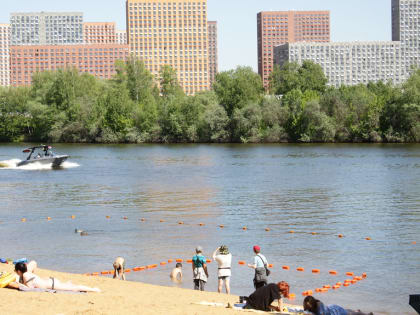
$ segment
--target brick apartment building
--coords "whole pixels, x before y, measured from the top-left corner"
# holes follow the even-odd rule
[[[258,62],[258,71],[263,81],[265,87],[268,87],[269,81],[269,77],[273,69],[274,55],[273,53],[274,47],[287,43],[302,42],[313,42],[324,43],[330,41],[330,11],[266,11],[258,13],[257,18]]]
[[[208,21],[208,54],[209,62],[208,60],[209,66],[209,76],[210,84],[212,84],[218,71],[218,45],[217,26],[217,22],[215,21]]]
[[[116,44],[116,28],[114,22],[86,22],[83,24],[84,32],[84,44]]]

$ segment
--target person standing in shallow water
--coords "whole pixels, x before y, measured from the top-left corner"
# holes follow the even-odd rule
[[[261,250],[260,246],[256,245],[252,248],[255,254],[254,260],[254,264],[248,264],[248,268],[249,267],[255,270],[254,279],[254,281],[253,279],[255,289],[258,289],[266,285],[267,285],[267,268],[268,262],[265,256],[261,254]]]
[[[231,267],[232,255],[229,251],[227,246],[221,245],[213,254],[213,260],[218,263],[218,292],[221,293],[223,286],[223,282],[225,282],[226,293],[230,295],[230,287]]]
[[[193,256],[192,261],[193,276],[194,286],[194,290],[199,290],[204,291],[205,285],[208,279],[208,272],[205,258],[202,254],[203,250],[201,246],[196,247],[196,255]]]

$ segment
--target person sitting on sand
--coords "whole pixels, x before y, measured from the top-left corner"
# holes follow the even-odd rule
[[[218,263],[218,292],[220,293],[222,292],[223,282],[225,282],[226,293],[230,295],[230,287],[231,267],[232,255],[229,251],[227,246],[223,245],[217,248],[213,254],[213,260]]]
[[[118,278],[122,280],[126,280],[125,275],[125,262],[124,258],[120,257],[117,257],[114,262],[113,264],[114,270],[114,275],[113,277],[114,279],[118,277]]]
[[[201,246],[196,247],[196,254],[192,259],[192,265],[194,284],[194,290],[199,290],[204,291],[204,288],[208,278],[208,273],[207,269],[206,260],[204,256],[202,254],[203,250]]]
[[[258,289],[248,297],[245,297],[246,303],[244,309],[251,309],[263,311],[275,311],[282,312],[283,306],[282,297],[287,298],[289,297],[289,284],[283,281],[276,284],[274,283],[269,284]],[[276,300],[278,301],[278,306],[274,306],[270,305]]]
[[[172,271],[170,275],[171,280],[175,283],[181,283],[182,281],[182,263],[177,263],[175,268]]]
[[[35,288],[48,290],[74,291],[72,292],[100,292],[99,288],[91,288],[86,286],[80,285],[75,285],[70,282],[64,283],[56,279],[51,277],[47,279],[41,278],[28,270],[26,263],[17,263],[15,266],[15,271],[20,279],[20,283],[25,285],[30,288]]]
[[[311,296],[307,296],[304,300],[303,305],[305,311],[307,311],[311,312],[315,315],[367,315],[359,310],[357,311],[347,310],[337,305],[332,305],[326,306],[320,301]],[[368,315],[373,315],[373,313],[369,313]]]

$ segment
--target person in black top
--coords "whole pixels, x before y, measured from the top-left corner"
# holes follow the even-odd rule
[[[248,297],[246,298],[246,302],[245,309],[253,309],[263,311],[282,311],[283,306],[282,301],[282,297],[289,298],[289,284],[283,281],[276,284],[274,283],[269,284],[258,289]],[[276,300],[278,301],[278,307],[270,305]]]

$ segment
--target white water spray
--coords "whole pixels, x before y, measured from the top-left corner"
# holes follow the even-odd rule
[[[52,163],[50,164],[45,164],[37,163],[37,162],[18,167],[17,164],[22,161],[18,159],[12,159],[10,160],[0,161],[0,170],[2,169],[9,170],[13,169],[18,170],[49,170],[53,168]],[[67,169],[79,167],[80,165],[74,162],[64,161],[59,168]]]

